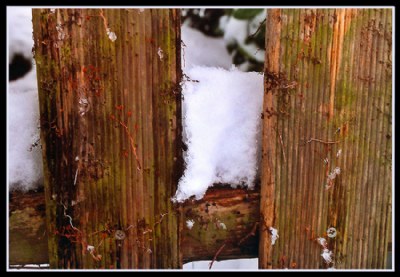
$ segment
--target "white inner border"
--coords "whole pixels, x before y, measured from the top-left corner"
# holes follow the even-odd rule
[[[395,31],[394,27],[396,22],[395,11],[395,6],[329,6],[303,6],[299,5],[291,6],[183,6],[130,6],[85,6],[87,5],[77,6],[19,6],[7,5],[7,12],[9,7],[14,8],[20,7],[23,8],[54,8],[58,9],[63,8],[73,9],[74,8],[105,8],[110,9],[133,8],[155,8],[160,9],[185,8],[207,8],[218,9],[227,8],[232,9],[237,8],[244,9],[263,8],[267,9],[292,8],[318,8],[322,9],[335,8],[354,8],[365,9],[388,8],[392,9],[392,223],[392,269],[376,270],[364,270],[360,269],[350,270],[339,270],[342,271],[394,271],[395,259],[395,254],[394,250],[395,240],[395,188],[394,184],[395,178],[394,170],[395,168],[395,117],[394,119],[395,109],[394,105],[395,101],[395,60]],[[9,136],[7,131],[7,135],[6,141],[7,165],[6,181],[7,191],[6,199],[7,203],[6,212],[7,218],[6,247],[7,251],[6,255],[7,271],[37,271],[33,269],[10,269],[9,260],[9,192],[9,182],[8,165],[9,157],[8,153],[9,143]],[[9,86],[9,75],[8,68],[9,60],[8,56],[9,32],[8,20],[7,22],[7,36],[6,40],[7,44],[6,56],[6,64],[7,70],[6,74],[7,86],[6,96],[8,94]],[[104,271],[108,272],[137,271],[132,269],[127,270],[123,269],[119,269],[117,270],[94,270],[97,272]],[[324,272],[327,270],[294,270],[290,269],[284,271],[320,271]],[[142,271],[184,271],[182,270],[139,270]],[[63,272],[67,270],[48,269],[44,269],[48,271]],[[69,271],[90,271],[83,269],[74,269]],[[225,271],[250,271],[248,270],[222,270]],[[283,271],[281,270],[258,270],[261,271]],[[8,131],[8,116],[7,118],[7,129]],[[8,105],[8,96],[7,98],[7,107]],[[42,269],[37,272],[44,271]]]

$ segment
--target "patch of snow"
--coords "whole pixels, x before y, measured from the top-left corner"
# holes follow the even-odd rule
[[[254,59],[259,62],[264,62],[265,56],[265,49],[259,49],[255,43],[245,43],[248,37],[255,34],[258,29],[260,25],[266,17],[266,11],[264,11],[259,14],[249,21],[245,20],[240,20],[233,17],[233,16],[228,19],[224,19],[220,20],[220,25],[224,27],[224,39],[228,45],[237,43],[240,47],[243,50],[250,56]],[[243,65],[242,71],[248,69]]]
[[[227,229],[226,225],[224,224],[226,223],[220,222],[219,223],[219,227],[225,230]]]
[[[230,16],[229,20],[225,24],[224,36],[224,40],[229,44],[230,43],[236,42],[240,44],[240,45],[244,43],[248,35],[248,28],[247,24],[248,24],[247,20],[240,20]]]
[[[186,223],[187,228],[191,230],[193,227],[195,222],[193,221],[195,220],[187,220]]]
[[[113,43],[117,38],[116,34],[114,32],[113,33],[109,27],[108,29],[107,27],[106,32],[109,38]]]
[[[224,15],[220,17],[219,22],[219,29],[224,30],[226,29],[227,24],[229,20],[229,16],[225,15]]]
[[[29,271],[39,269],[47,269],[51,266],[48,264],[24,264],[22,265],[9,265],[9,269],[14,271],[18,270],[19,271]]]
[[[184,155],[186,169],[183,176],[180,180],[174,200],[181,202],[194,195],[196,199],[202,198],[208,188],[216,183],[230,184],[234,187],[241,185],[246,185],[251,189],[256,175],[259,155],[261,132],[261,117],[263,94],[263,75],[255,72],[242,72],[234,68],[227,70],[220,68],[199,67],[191,68],[187,73],[190,79],[199,82],[187,81],[183,84],[183,126],[188,148]]]
[[[333,180],[337,177],[336,176],[340,174],[341,172],[340,168],[338,167],[337,167],[328,175],[328,179]]]
[[[276,241],[279,237],[278,232],[278,230],[272,227],[269,227],[269,229],[271,233],[271,244],[274,245]]]
[[[11,189],[17,189],[27,190],[36,188],[41,183],[43,178],[42,155],[40,146],[32,148],[32,144],[40,137],[39,124],[39,108],[36,77],[36,70],[31,70],[27,75],[15,81],[9,83],[7,97],[7,123],[8,121],[7,132],[9,141],[8,152],[8,161],[9,185]]]
[[[7,7],[7,21],[8,43],[9,41],[8,48],[9,52],[8,53],[9,60],[11,61],[13,56],[17,53],[24,55],[27,59],[32,59],[33,57],[32,53],[33,41],[32,13],[32,9],[24,7]]]
[[[331,251],[328,249],[323,249],[323,251],[321,255],[325,261],[325,262],[329,264],[330,263],[333,261],[332,255],[333,255],[332,251]]]
[[[211,271],[214,270],[221,270],[225,269],[230,270],[238,269],[243,270],[258,270],[258,258],[254,258],[250,259],[239,259],[219,261],[215,261],[212,267]],[[193,261],[195,262],[191,262],[184,264],[183,265],[183,270],[205,270],[209,271],[209,263],[212,261]]]
[[[40,142],[37,147],[31,147],[40,139],[39,122],[39,109],[36,74],[36,68],[34,64],[31,71],[21,78],[8,83],[7,100],[7,124],[8,146],[8,167],[9,185],[10,189],[20,189],[25,190],[34,189],[40,185],[43,179],[42,156]],[[14,55],[18,53],[33,61],[32,50],[33,45],[32,9],[24,7],[7,7],[8,54],[10,61]]]
[[[79,100],[79,112],[80,116],[83,116],[88,112],[89,108],[89,102],[87,98],[81,97]]]
[[[164,56],[163,51],[159,46],[157,53],[160,59],[161,60],[162,60]]]
[[[318,238],[317,239],[318,243],[324,248],[328,247],[327,246],[327,242],[325,238],[320,237]]]
[[[56,28],[58,35],[58,40],[64,40],[66,36],[66,34],[65,34],[62,26],[59,22],[56,26]]]

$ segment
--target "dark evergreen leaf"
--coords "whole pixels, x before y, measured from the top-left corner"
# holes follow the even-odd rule
[[[263,9],[235,9],[233,13],[233,17],[234,17],[237,19],[245,20],[253,18],[257,15],[263,11]]]

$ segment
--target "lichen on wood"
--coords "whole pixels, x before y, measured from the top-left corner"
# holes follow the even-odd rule
[[[50,268],[178,268],[182,265],[179,247],[179,224],[180,210],[171,203],[170,199],[174,194],[182,166],[181,143],[181,99],[179,83],[181,78],[180,55],[180,13],[173,9],[145,9],[142,13],[137,9],[56,9],[53,13],[48,9],[33,9],[34,44],[38,81],[43,151],[47,218],[47,230],[49,235]],[[163,49],[163,59],[159,59],[158,48]],[[116,239],[121,231],[127,236],[122,239]],[[165,95],[170,95],[168,103],[164,101]],[[163,213],[163,220],[156,225]]]
[[[392,9],[387,8],[355,9],[268,9],[266,32],[266,79],[264,109],[270,116],[264,118],[261,190],[261,219],[267,223],[260,230],[260,268],[281,268],[290,267],[315,269],[333,267],[340,269],[381,269],[386,267],[387,248],[391,226],[392,169],[391,165],[392,119]],[[323,236],[327,241],[327,249],[333,253],[333,259],[327,264],[321,257],[321,250],[316,239]],[[266,228],[271,226],[279,230],[279,238],[273,247],[269,243],[270,234]],[[334,227],[338,234],[333,238],[328,237],[326,230]],[[282,88],[281,82],[297,84],[288,91]],[[274,86],[270,76],[276,76]]]

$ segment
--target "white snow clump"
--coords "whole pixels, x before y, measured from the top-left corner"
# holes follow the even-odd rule
[[[181,202],[194,195],[196,199],[201,199],[209,186],[218,183],[229,184],[233,187],[240,185],[246,185],[252,189],[256,176],[259,157],[262,103],[263,95],[263,75],[255,72],[242,72],[234,68],[230,70],[215,68],[196,66],[187,71],[189,79],[183,85],[183,122],[184,134],[188,149],[184,154],[186,169],[183,176],[180,180],[174,200]]]

